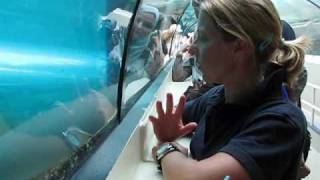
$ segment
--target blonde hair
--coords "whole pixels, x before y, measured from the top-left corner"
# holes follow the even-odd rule
[[[225,36],[231,36],[247,42],[255,49],[255,57],[258,61],[258,64],[262,67],[268,62],[274,62],[284,67],[287,72],[287,78],[286,82],[292,89],[298,75],[302,70],[304,62],[305,50],[310,46],[310,40],[305,37],[301,37],[294,41],[286,42],[282,39],[282,25],[277,11],[273,4],[270,0],[205,0],[202,4],[201,8],[211,17],[212,17],[218,28],[222,29],[222,32],[225,32]]]

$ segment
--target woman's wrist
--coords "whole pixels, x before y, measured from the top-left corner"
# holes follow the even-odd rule
[[[165,157],[168,154],[175,151],[179,151],[179,149],[171,143],[169,142],[165,143],[162,143],[164,144],[160,145],[156,152],[156,159],[159,164],[161,163],[161,159]]]
[[[161,142],[159,141],[157,145],[157,146],[153,147],[155,148],[154,151],[153,150],[155,160],[157,160],[159,164],[161,160],[161,159],[168,154],[172,152],[177,151],[185,155],[186,156],[188,156],[188,149],[182,146],[175,142]]]
[[[171,152],[176,152],[180,154],[182,154],[187,157],[188,157],[188,149],[182,146],[175,142],[158,142],[158,144],[153,150],[153,156],[156,161],[158,165],[158,170],[162,171],[162,161],[167,155],[173,153]]]
[[[166,142],[159,145],[156,147],[155,156],[154,156],[156,161],[158,165],[158,170],[162,171],[161,160],[170,153],[175,152],[180,150],[174,145],[172,145],[174,144],[170,142]]]

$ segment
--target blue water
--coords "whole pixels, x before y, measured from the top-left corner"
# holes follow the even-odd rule
[[[23,0],[7,1],[1,0],[0,5],[0,33],[1,45],[12,47],[24,45],[26,47],[38,50],[49,49],[58,52],[62,50],[67,52],[72,51],[76,53],[89,53],[104,50],[106,42],[102,40],[105,36],[104,31],[99,29],[99,19],[101,15],[106,15],[106,0],[59,0],[53,1],[31,0]]]
[[[103,88],[108,80],[108,60],[107,55],[108,47],[108,41],[105,29],[101,27],[100,20],[101,16],[106,14],[107,2],[104,0],[59,0],[53,1],[31,0],[22,0],[8,1],[0,0],[0,116],[10,128],[14,128],[40,113],[56,106],[57,102],[65,103],[84,96],[90,89],[99,90]]]
[[[43,111],[56,107],[58,102],[65,103],[84,96],[91,90],[99,90],[103,88],[106,83],[106,63],[103,61],[95,61],[96,64],[86,63],[79,65],[74,65],[70,66],[64,65],[36,65],[17,67],[7,66],[1,65],[0,70],[0,111],[2,117],[11,128],[13,128]]]

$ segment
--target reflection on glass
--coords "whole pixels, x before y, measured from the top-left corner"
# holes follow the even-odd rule
[[[183,33],[181,33],[185,36],[189,33],[191,33],[195,31],[197,26],[197,22],[198,22],[197,18],[195,14],[195,11],[196,7],[194,7],[194,1],[192,1],[186,10],[181,19],[180,24],[182,30],[183,28]]]
[[[162,14],[166,16],[169,16],[174,19],[175,22],[177,22],[180,17],[184,12],[183,12],[185,8],[186,7],[190,4],[190,0],[156,0],[158,1],[150,0],[143,0],[143,4],[147,4],[152,6],[158,9],[161,13]]]
[[[112,16],[120,10],[113,9],[106,11],[110,8],[105,1],[74,0],[45,2],[38,0],[17,0],[0,3],[0,120],[0,157],[1,161],[0,168],[1,179],[25,179],[36,177],[47,176],[46,172],[54,167],[58,169],[66,162],[71,161],[78,164],[76,155],[87,155],[83,148],[89,141],[115,118],[117,113],[116,104],[119,73],[125,38],[127,31],[126,22]],[[77,164],[73,164],[69,167],[63,166],[63,168],[71,168]],[[124,0],[121,4],[127,4]],[[60,172],[56,174],[64,175]]]
[[[146,64],[153,60],[151,56],[156,55],[151,53],[158,47],[152,47],[156,45],[154,39],[158,35],[157,31],[154,31],[157,24],[159,20],[159,11],[155,8],[151,6],[146,5],[142,5],[139,10],[136,16],[132,33],[132,40],[129,47],[129,51],[127,67],[127,72],[128,76],[127,81],[131,81],[142,78],[144,76],[148,76],[152,74],[148,74],[147,69],[144,68]]]
[[[184,10],[191,2],[187,0],[171,1],[164,0],[158,1],[145,0],[139,8],[135,18],[130,42],[129,43],[124,86],[123,106],[122,115],[125,115],[127,111],[131,108],[133,104],[151,82],[155,79],[159,72],[170,58],[174,57],[179,49],[181,49],[182,35],[181,25],[177,25],[177,21],[184,11]]]
[[[128,100],[133,97],[137,97],[137,93],[147,85],[149,81],[153,80],[163,66],[164,54],[162,48],[161,41],[160,32],[161,31],[157,30],[160,17],[160,13],[158,9],[152,6],[143,4],[139,9],[136,15],[131,36],[131,41],[129,45],[126,68],[126,72],[124,86],[125,90],[124,99],[123,99],[126,104]]]

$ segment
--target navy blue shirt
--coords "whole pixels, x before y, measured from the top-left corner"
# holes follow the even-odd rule
[[[296,179],[298,165],[301,155],[306,129],[306,120],[301,110],[288,100],[281,96],[281,92],[282,82],[285,76],[285,71],[275,65],[272,65],[271,71],[266,74],[270,74],[260,86],[248,105],[225,104],[224,99],[224,89],[223,85],[213,88],[201,97],[187,103],[185,109],[183,117],[184,121],[193,120],[199,124],[192,138],[190,146],[192,157],[197,160],[201,160],[209,157],[219,152],[223,152],[232,156],[240,162],[250,175],[253,180],[292,180]]]

